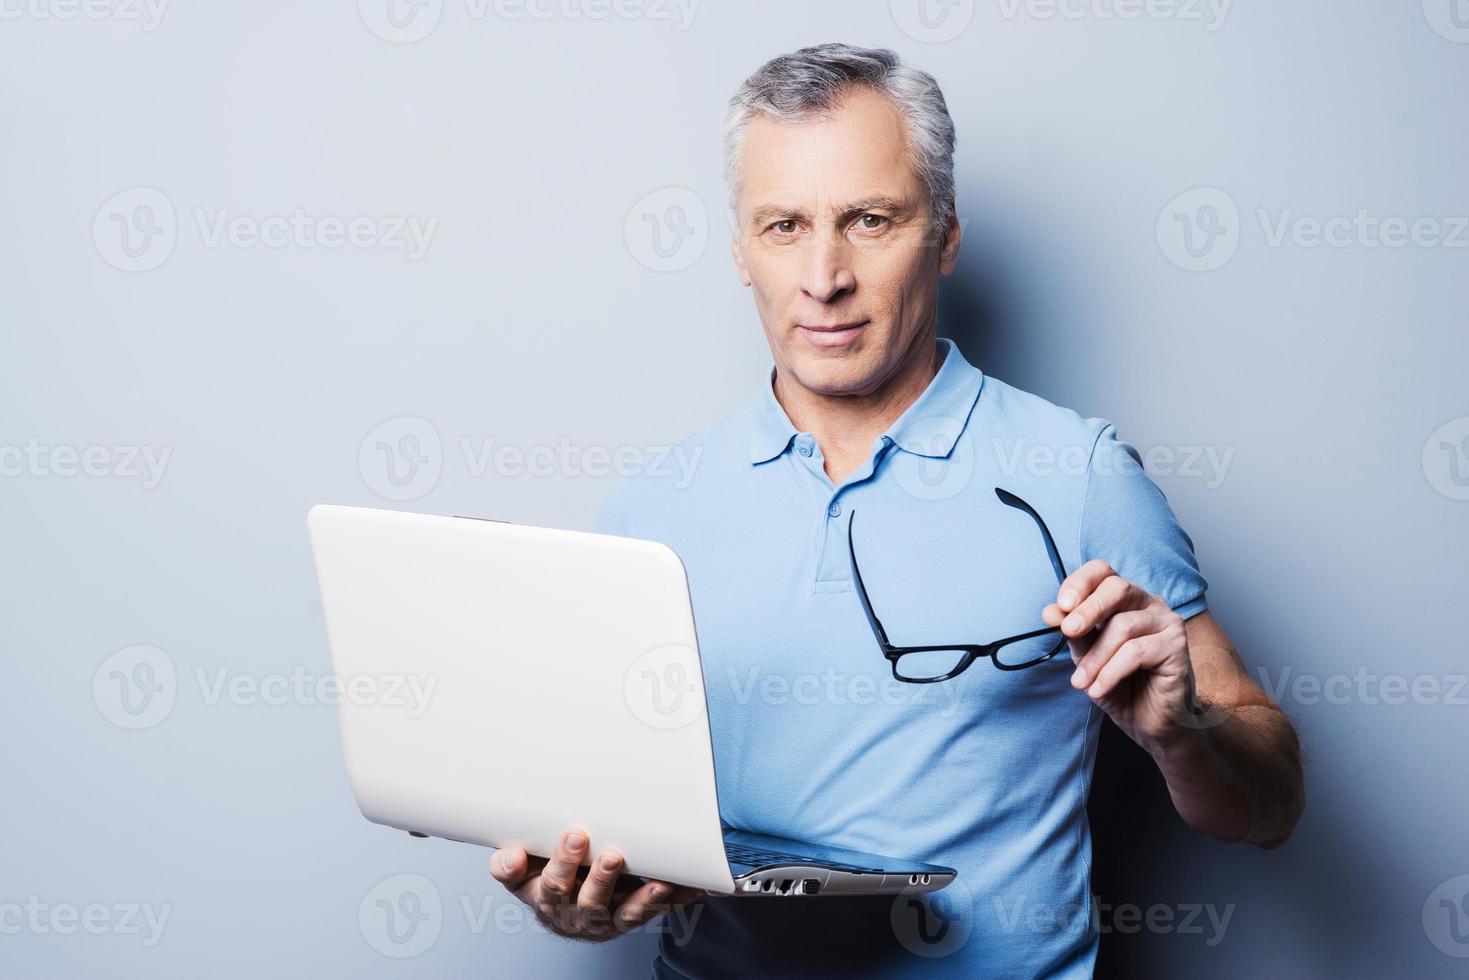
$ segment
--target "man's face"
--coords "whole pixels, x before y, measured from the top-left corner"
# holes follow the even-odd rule
[[[780,375],[814,392],[829,395],[866,395],[883,385],[915,350],[933,322],[939,276],[952,272],[959,245],[959,224],[952,220],[941,238],[933,232],[926,188],[915,172],[905,143],[906,119],[884,96],[858,87],[829,118],[788,124],[757,115],[747,128],[741,161],[741,187],[733,252],[743,282],[751,288]]]

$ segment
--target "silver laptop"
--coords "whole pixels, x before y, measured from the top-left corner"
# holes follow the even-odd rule
[[[721,821],[703,680],[685,571],[674,550],[654,541],[479,520],[320,504],[308,516],[333,665],[342,686],[340,729],[353,794],[367,820],[415,833],[548,856],[566,828],[584,827],[595,851],[613,845],[624,855],[626,872],[740,897],[924,893],[942,888],[957,876],[952,868],[748,832]]]

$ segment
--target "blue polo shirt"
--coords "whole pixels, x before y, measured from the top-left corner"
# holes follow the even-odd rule
[[[659,467],[619,481],[601,505],[597,530],[666,542],[687,566],[703,666],[721,815],[736,828],[952,866],[958,881],[931,896],[828,899],[703,898],[690,928],[665,916],[654,976],[699,978],[762,976],[980,977],[1091,976],[1097,945],[1090,898],[1090,841],[1085,808],[1102,713],[1068,683],[1074,667],[1066,652],[1039,666],[1009,673],[982,659],[954,680],[921,686],[896,681],[870,630],[851,581],[847,548],[848,518],[870,601],[895,645],[981,643],[1042,627],[1041,611],[1058,593],[1057,578],[1033,519],[998,500],[993,488],[1004,487],[1034,506],[1052,531],[1067,573],[1098,557],[1188,618],[1205,609],[1205,585],[1188,538],[1135,452],[1105,419],[1087,418],[981,373],[945,338],[945,361],[925,391],[872,445],[868,460],[834,486],[812,433],[797,431],[773,394],[771,374],[751,402],[678,446],[691,468]]]

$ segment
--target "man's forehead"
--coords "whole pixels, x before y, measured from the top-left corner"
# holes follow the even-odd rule
[[[752,120],[744,141],[740,168],[743,205],[751,210],[772,207],[840,212],[867,201],[882,199],[911,204],[920,188],[906,144],[906,127],[900,112],[883,97],[873,95],[870,99],[852,98],[827,116],[801,121],[777,121],[761,115]]]

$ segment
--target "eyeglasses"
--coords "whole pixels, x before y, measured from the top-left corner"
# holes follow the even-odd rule
[[[1067,646],[1059,627],[1043,628],[978,645],[916,646],[896,646],[892,644],[873,609],[858,566],[852,534],[854,511],[849,515],[848,539],[852,576],[863,610],[883,654],[891,663],[893,675],[897,680],[909,683],[933,683],[950,679],[960,674],[981,657],[990,658],[998,669],[1014,671],[1034,666],[1049,660]],[[1065,580],[1066,573],[1051,533],[1040,516],[1028,503],[1009,491],[996,487],[994,492],[1002,503],[1030,514],[1039,529],[1059,584]]]

